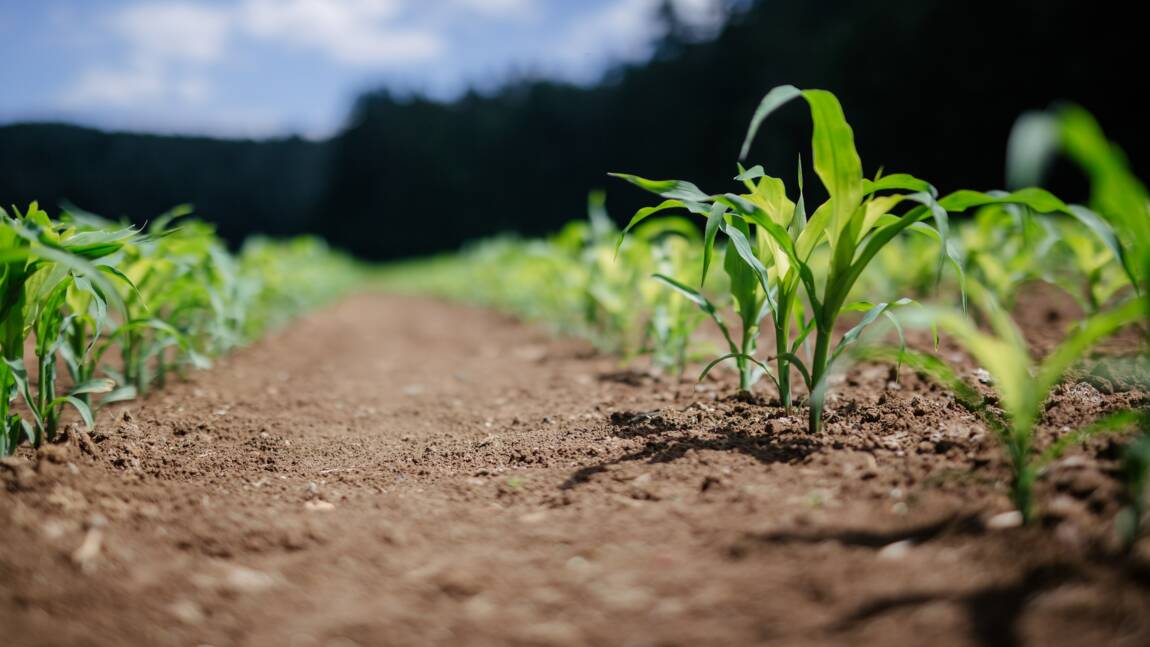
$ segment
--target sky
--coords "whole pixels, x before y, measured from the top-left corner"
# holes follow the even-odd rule
[[[382,86],[449,98],[472,86],[486,87],[524,73],[591,83],[611,62],[640,60],[647,55],[658,24],[651,20],[660,0],[0,0],[0,123],[34,120],[66,121],[116,130],[238,137],[301,136],[318,139],[335,133],[346,119],[355,95]],[[714,0],[673,0],[682,18],[701,27],[714,26]]]

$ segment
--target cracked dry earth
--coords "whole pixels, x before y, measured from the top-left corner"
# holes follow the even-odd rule
[[[825,435],[808,437],[800,420],[768,402],[734,400],[730,376],[696,385],[620,370],[613,359],[492,312],[421,299],[367,293],[304,317],[280,332],[141,402],[102,412],[95,434],[4,460],[0,473],[0,642],[6,647],[33,645],[266,646],[475,645],[1147,645],[1150,639],[1150,546],[1123,557],[1113,544],[1113,518],[1122,503],[1115,440],[1099,440],[1061,460],[1040,483],[1041,523],[1028,529],[1009,525],[1004,466],[985,428],[945,393],[907,370],[894,382],[889,366],[857,365],[836,385]],[[1044,439],[1109,409],[1145,405],[1145,394],[1083,382],[1063,386],[1049,404]]]

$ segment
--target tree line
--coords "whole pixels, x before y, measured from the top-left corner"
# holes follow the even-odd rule
[[[252,233],[317,233],[365,258],[388,259],[449,250],[472,238],[503,232],[544,233],[583,213],[588,190],[606,187],[611,214],[623,221],[646,197],[604,174],[621,170],[655,178],[693,178],[709,191],[728,190],[747,121],[765,90],[782,83],[830,89],[841,98],[867,170],[908,171],[932,181],[942,190],[962,187],[1001,188],[1006,137],[1015,118],[1025,110],[1043,108],[1060,98],[1080,102],[1096,114],[1113,139],[1139,154],[1147,140],[1140,101],[1140,22],[1118,2],[1068,2],[903,0],[869,3],[840,0],[763,0],[735,6],[719,33],[702,40],[665,8],[656,17],[664,26],[650,61],[612,68],[593,86],[526,77],[489,92],[472,91],[447,102],[380,89],[358,97],[340,134],[320,143],[295,138],[253,141],[111,133],[57,124],[23,124],[0,127],[0,200],[5,204],[70,202],[90,211],[142,222],[177,203],[190,202],[233,243]],[[750,156],[776,175],[793,175],[809,128],[800,110],[774,117]],[[1074,174],[1056,168],[1055,186],[1075,199],[1084,185]],[[1135,169],[1146,178],[1150,155],[1134,158]]]

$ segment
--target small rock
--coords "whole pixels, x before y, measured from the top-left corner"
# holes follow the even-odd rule
[[[914,544],[913,541],[908,539],[891,543],[879,550],[877,554],[878,558],[884,560],[900,560],[906,557],[909,553]]]
[[[1061,459],[1053,465],[1058,469],[1071,469],[1082,468],[1088,466],[1089,462],[1086,457],[1078,454]]]
[[[541,523],[547,519],[548,515],[546,511],[542,510],[524,514],[519,517],[519,522],[530,525]]]
[[[259,593],[275,587],[277,583],[276,578],[268,573],[240,566],[232,566],[228,571],[220,584],[222,590],[233,593]]]
[[[89,517],[86,523],[88,529],[84,539],[78,548],[71,554],[71,560],[81,571],[88,573],[93,571],[102,547],[103,537],[103,530],[107,524],[107,520],[103,515],[95,514]]]
[[[309,501],[318,498],[320,494],[320,489],[317,483],[310,480],[305,488],[304,498]]]
[[[310,500],[305,502],[304,506],[307,510],[315,512],[325,512],[334,510],[336,506],[331,502],[320,500]]]
[[[1057,519],[1064,519],[1072,516],[1078,509],[1078,505],[1073,498],[1065,495],[1056,496],[1046,507],[1045,514],[1050,517]]]
[[[205,615],[202,609],[196,602],[186,599],[182,599],[174,602],[168,607],[169,612],[178,620],[186,624],[195,625],[202,623],[205,619]]]
[[[988,529],[995,530],[1001,530],[1019,527],[1023,524],[1023,517],[1020,511],[1015,510],[997,514],[988,519],[985,524]]]
[[[974,376],[979,382],[983,384],[988,385],[993,383],[993,379],[990,373],[986,369],[982,368],[978,368],[973,371]]]

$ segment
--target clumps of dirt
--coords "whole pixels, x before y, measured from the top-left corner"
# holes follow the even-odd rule
[[[1088,384],[1100,392],[1108,395],[1127,392],[1146,393],[1150,392],[1150,363],[1144,355],[1138,355],[1096,357],[1089,359],[1071,372],[1072,379]]]
[[[1146,644],[1150,636],[1150,538],[1124,554],[1115,541],[1113,519],[1125,502],[1119,470],[1123,438],[1092,438],[1049,467],[1038,482],[1039,523],[1023,528],[1008,498],[1009,471],[992,428],[926,377],[877,363],[852,365],[831,387],[824,433],[810,436],[802,401],[787,412],[764,384],[750,397],[738,396],[732,373],[719,369],[700,385],[619,370],[616,360],[487,312],[432,301],[369,295],[308,317],[216,367],[139,402],[102,412],[96,434],[71,429],[62,442],[0,461],[0,545],[21,547],[0,553],[0,615],[5,618],[5,644],[223,645],[338,644],[761,644],[995,644],[1002,636],[1017,644]],[[1106,412],[1147,405],[1146,391],[1071,378],[1049,400],[1037,441],[1041,447]],[[944,340],[940,351],[985,398],[993,395],[976,366]]]

